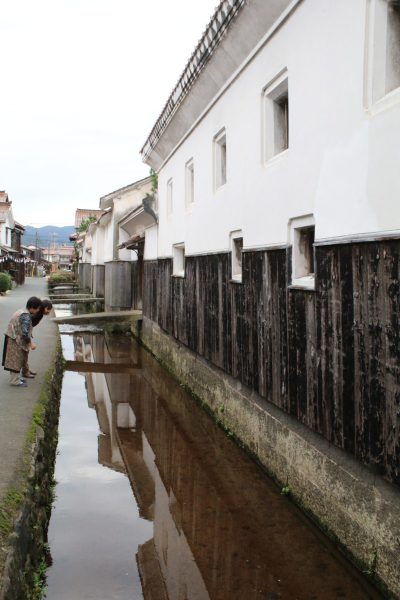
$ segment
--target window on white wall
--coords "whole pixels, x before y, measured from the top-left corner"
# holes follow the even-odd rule
[[[240,282],[242,281],[242,263],[243,241],[243,235],[241,231],[235,231],[230,234],[231,250],[231,260],[232,276],[232,280]]]
[[[369,0],[368,27],[368,46],[367,50],[369,70],[369,104],[374,103],[396,89],[400,87],[400,2],[396,0]]]
[[[292,248],[292,284],[298,286],[313,289],[315,284],[314,250],[315,232],[315,225],[313,215],[307,215],[305,216],[292,219],[290,223],[290,240]]]
[[[183,243],[179,244],[173,245],[173,275],[183,277],[185,274],[185,247]]]
[[[167,213],[168,215],[172,213],[173,211],[173,182],[172,178],[167,181]]]
[[[194,167],[193,158],[186,163],[185,168],[185,198],[187,207],[191,206],[194,202]]]
[[[387,27],[386,56],[386,87],[385,91],[388,93],[393,90],[400,87],[400,2],[393,2],[388,2]]]
[[[288,75],[286,70],[276,78],[263,90],[262,103],[262,134],[263,160],[267,161],[289,148],[289,99]]]
[[[219,188],[225,184],[227,180],[227,158],[226,133],[225,128],[215,136],[214,141],[213,147],[214,157],[214,174],[215,188]]]

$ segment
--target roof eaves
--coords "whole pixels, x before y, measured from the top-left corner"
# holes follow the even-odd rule
[[[175,87],[170,95],[148,137],[140,151],[144,163],[149,157],[152,150],[156,145],[162,134],[167,127],[174,114],[186,96],[197,79],[200,73],[211,57],[229,26],[244,5],[247,0],[221,0],[203,35],[197,45],[185,67]]]
[[[123,216],[118,222],[119,225],[125,224],[127,222],[140,215],[144,212],[144,209],[143,204],[140,204]]]
[[[118,189],[105,195],[100,198],[100,204],[103,200],[103,202],[114,199],[115,197],[124,192],[133,190],[139,188],[146,183],[151,183],[151,176],[147,176],[133,183]]]

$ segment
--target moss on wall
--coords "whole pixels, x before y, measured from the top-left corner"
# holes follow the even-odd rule
[[[47,372],[38,402],[33,413],[31,425],[28,431],[23,456],[19,464],[14,482],[0,505],[0,600],[35,600],[42,597],[47,546],[47,529],[53,500],[54,482],[53,476],[58,434],[59,405],[64,364],[59,337],[55,350],[55,360]]]

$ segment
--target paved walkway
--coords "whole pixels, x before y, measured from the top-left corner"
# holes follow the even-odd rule
[[[37,349],[30,352],[29,361],[31,368],[37,372],[36,378],[27,380],[28,388],[13,388],[8,384],[9,373],[0,366],[0,501],[13,482],[19,460],[22,455],[26,438],[31,422],[33,410],[39,398],[45,374],[53,359],[56,341],[56,326],[51,320],[51,316],[45,316],[40,323],[34,330],[34,340],[37,345]],[[27,278],[25,284],[10,292],[5,296],[0,296],[0,334],[1,356],[3,350],[4,332],[11,316],[17,309],[25,307],[27,299],[31,296],[45,297],[48,293],[47,288],[47,279],[41,278]]]

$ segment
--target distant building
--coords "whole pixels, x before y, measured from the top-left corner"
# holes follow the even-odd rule
[[[22,284],[25,279],[25,259],[21,247],[21,239],[25,230],[24,226],[15,221],[12,209],[12,203],[9,198],[8,194],[4,191],[0,191],[0,271],[7,271],[12,277],[17,284]]]
[[[51,265],[51,269],[54,273],[57,269],[64,270],[71,270],[75,251],[73,246],[52,246],[49,248],[43,248],[43,258]]]
[[[106,308],[112,310],[128,309],[135,305],[141,305],[141,287],[137,282],[138,277],[142,282],[143,270],[143,251],[145,237],[156,221],[156,217],[147,201],[152,192],[152,181],[150,177],[146,177],[106,195],[100,198],[100,217],[90,225],[85,234],[78,234],[78,240],[80,256],[79,274],[81,287],[92,290],[95,296],[104,296]]]
[[[96,217],[96,219],[100,217],[103,212],[102,210],[98,209],[76,209],[75,214],[75,223],[74,225],[76,230],[78,230],[83,221],[90,217]]]
[[[25,245],[21,245],[21,252],[23,256],[25,264],[25,276],[33,276],[35,273],[35,268],[37,264],[35,258],[34,247],[30,247]]]

